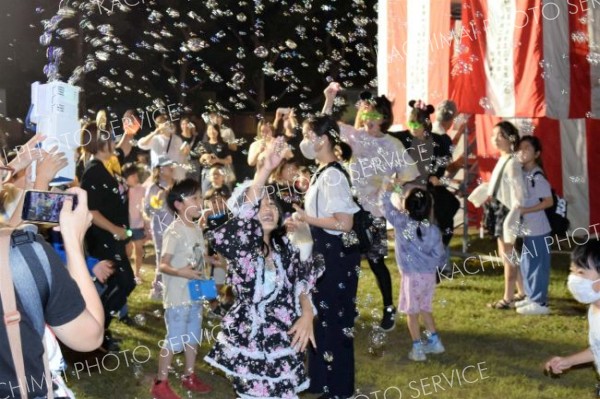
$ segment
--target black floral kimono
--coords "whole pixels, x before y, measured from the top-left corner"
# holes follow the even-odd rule
[[[265,269],[265,260],[262,253],[263,231],[257,215],[260,205],[247,202],[240,207],[237,216],[207,236],[213,247],[228,260],[228,284],[232,286],[237,299],[222,321],[222,331],[218,334],[215,345],[204,359],[211,365],[225,372],[233,382],[235,391],[240,398],[297,398],[297,393],[307,389],[309,385],[304,363],[305,355],[291,347],[291,338],[288,331],[301,314],[299,298],[302,293],[310,294],[324,268],[316,268],[312,259],[302,263],[298,250],[284,237],[284,248],[273,247],[274,273],[268,273]],[[237,188],[237,192],[244,190],[247,186]]]

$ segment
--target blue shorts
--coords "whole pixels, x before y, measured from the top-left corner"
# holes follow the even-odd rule
[[[174,306],[165,310],[165,320],[167,332],[164,346],[173,352],[177,353],[183,351],[186,344],[194,346],[200,345],[202,339],[201,335],[202,313],[203,308],[198,302],[197,304],[189,305]]]
[[[132,234],[131,239],[132,241],[136,241],[141,240],[143,239],[145,235],[145,231],[144,228],[140,228],[138,229],[131,229]]]

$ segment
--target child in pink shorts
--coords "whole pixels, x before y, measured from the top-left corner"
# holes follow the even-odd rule
[[[436,329],[432,313],[432,304],[436,283],[436,274],[437,266],[445,261],[445,253],[440,230],[429,221],[432,211],[432,198],[428,192],[420,188],[412,188],[403,199],[403,209],[399,210],[393,205],[391,200],[392,192],[384,192],[382,199],[386,218],[395,229],[395,249],[396,261],[401,272],[402,276],[399,305],[399,310],[407,315],[407,322],[410,334],[413,340],[413,346],[409,354],[409,359],[416,361],[425,361],[427,353],[438,354],[445,351]],[[425,341],[421,341],[420,317],[430,334]]]

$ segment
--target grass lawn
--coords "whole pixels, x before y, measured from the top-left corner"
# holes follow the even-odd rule
[[[440,335],[446,348],[446,354],[428,356],[428,361],[421,363],[410,362],[407,357],[411,342],[404,319],[400,314],[396,330],[386,334],[385,344],[370,354],[372,325],[379,322],[382,307],[380,294],[368,265],[364,261],[359,284],[359,303],[360,317],[356,325],[355,351],[356,357],[356,389],[361,393],[356,399],[441,398],[463,399],[504,398],[534,399],[545,398],[593,398],[596,375],[592,366],[579,367],[558,378],[551,378],[543,374],[542,365],[551,355],[566,355],[587,347],[587,308],[572,299],[566,287],[569,259],[565,253],[552,256],[552,268],[550,292],[552,314],[548,316],[521,316],[512,311],[489,310],[485,303],[501,298],[503,287],[502,267],[487,264],[484,271],[478,262],[466,266],[471,275],[465,272],[462,259],[453,258],[463,274],[456,271],[453,278],[439,285],[435,295],[434,314]],[[148,258],[145,265],[144,284],[136,288],[129,301],[130,314],[139,321],[139,325],[131,327],[115,321],[112,328],[115,334],[123,338],[121,354],[104,356],[99,352],[92,355],[66,354],[70,364],[66,376],[78,398],[150,398],[149,388],[156,371],[160,340],[164,339],[165,330],[160,303],[152,303],[147,299],[152,273],[153,258]],[[197,363],[200,376],[214,387],[214,392],[203,397],[218,399],[236,398],[228,381],[222,374],[213,371],[202,359],[211,347],[210,338],[205,335]],[[484,254],[494,250],[493,242],[472,237],[470,251]],[[394,293],[397,302],[399,275],[392,250],[386,262],[393,275]],[[217,322],[204,318],[204,329],[218,331]],[[183,371],[183,357],[179,354],[174,365],[176,374]],[[180,389],[172,375],[171,382],[183,398],[195,397]],[[455,238],[452,249],[459,250],[459,241]],[[303,395],[307,399],[317,398],[313,395]],[[134,353],[139,363],[131,361]]]

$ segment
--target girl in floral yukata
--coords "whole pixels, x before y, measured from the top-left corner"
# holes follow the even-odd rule
[[[309,342],[315,346],[313,321],[316,311],[311,300],[311,292],[323,268],[316,268],[312,258],[302,263],[298,249],[291,244],[285,234],[281,211],[276,199],[265,187],[268,177],[281,161],[286,148],[283,139],[277,139],[268,145],[254,178],[236,189],[228,204],[235,217],[207,236],[214,248],[228,260],[229,284],[235,289],[236,301],[222,321],[222,329],[217,338],[215,345],[205,359],[211,365],[225,372],[232,382],[239,398],[297,398],[298,393],[308,388],[309,384],[304,365],[304,352]]]

